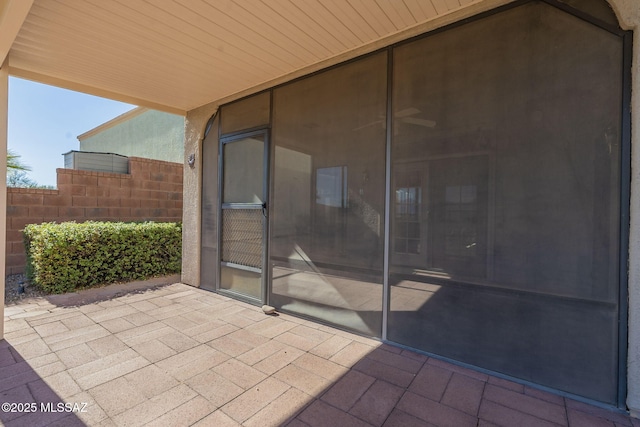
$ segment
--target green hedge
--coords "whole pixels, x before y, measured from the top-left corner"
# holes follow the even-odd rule
[[[61,293],[73,291],[77,289],[111,283],[145,279],[156,276],[176,273],[180,272],[182,228],[180,223],[154,223],[90,222],[82,223],[69,222],[61,223],[48,223],[27,225],[24,230],[25,246],[27,254],[27,277],[33,283],[48,293]]]

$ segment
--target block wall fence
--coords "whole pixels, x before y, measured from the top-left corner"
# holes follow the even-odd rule
[[[6,275],[23,273],[26,265],[26,256],[23,243],[23,229],[25,225],[34,223],[71,221],[82,222],[90,220],[103,221],[150,221],[165,222],[182,221],[183,185],[183,164],[133,157],[129,157],[129,174],[120,174],[67,169],[57,169],[57,190],[18,188],[7,188]]]

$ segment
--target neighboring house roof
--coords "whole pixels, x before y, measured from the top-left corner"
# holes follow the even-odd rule
[[[82,141],[87,139],[98,134],[116,126],[120,124],[128,121],[150,110],[144,107],[136,107],[122,114],[87,131],[82,134],[77,136],[78,140],[82,142]]]

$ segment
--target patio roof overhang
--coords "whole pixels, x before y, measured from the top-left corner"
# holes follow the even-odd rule
[[[249,1],[187,0],[144,2],[53,0],[0,0],[0,64],[7,56],[10,75],[169,112],[181,114],[208,103],[226,98],[263,85],[267,86],[291,77],[295,73],[306,73],[424,31],[425,24],[444,17],[443,23],[455,21],[457,12],[471,8],[489,8],[496,0],[461,0],[353,1],[315,0],[296,2],[289,0],[253,0]]]

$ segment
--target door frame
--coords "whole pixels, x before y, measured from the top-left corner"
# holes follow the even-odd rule
[[[220,136],[218,150],[218,181],[217,214],[219,219],[217,223],[217,240],[218,254],[216,262],[215,292],[232,297],[254,305],[268,304],[268,285],[269,281],[268,254],[270,186],[270,133],[268,127],[262,128],[236,132]],[[239,203],[227,204],[223,203],[224,183],[224,146],[235,141],[258,136],[262,137],[263,143],[262,213],[264,217],[262,231],[262,262],[259,299],[230,289],[221,288],[221,272],[223,264],[222,257],[222,218],[223,210],[234,209],[230,206],[224,208],[223,205],[244,205],[255,205],[248,203]],[[251,271],[248,267],[246,271]]]

